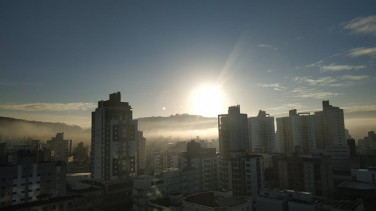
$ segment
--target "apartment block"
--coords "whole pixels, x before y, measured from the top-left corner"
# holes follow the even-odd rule
[[[248,118],[249,134],[250,141],[252,152],[265,152],[269,153],[276,152],[277,148],[276,144],[275,135],[274,117],[272,117],[264,111],[260,110],[258,116],[256,117],[252,117]]]
[[[109,100],[98,102],[98,106],[92,114],[91,166],[91,174],[92,178],[108,181],[120,179],[137,174],[137,132],[138,125],[137,121],[132,119],[132,109],[128,102],[121,102],[121,96],[120,91],[116,93],[110,94]]]

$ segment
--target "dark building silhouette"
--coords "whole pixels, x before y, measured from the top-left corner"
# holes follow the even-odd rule
[[[314,156],[306,155],[291,154],[287,155],[282,155],[274,158],[274,162],[273,166],[276,166],[276,174],[278,174],[279,182],[279,188],[286,189],[309,192],[316,196],[330,197],[332,195],[334,188],[333,181],[332,164],[331,157],[326,155]]]
[[[347,140],[347,145],[349,146],[350,152],[350,157],[356,156],[356,150],[355,139],[352,138]]]
[[[121,96],[120,91],[109,95],[109,100],[98,102],[98,106],[92,114],[92,118],[91,165],[91,177],[96,179],[108,181],[125,178],[131,175],[137,175],[137,121],[132,119],[132,109],[128,102],[121,102]]]
[[[247,114],[240,113],[240,105],[234,106],[229,107],[227,114],[218,115],[219,144],[219,150],[222,156],[229,157],[231,152],[236,152],[243,151],[247,153],[251,153],[251,149],[249,141],[248,130],[248,123]]]

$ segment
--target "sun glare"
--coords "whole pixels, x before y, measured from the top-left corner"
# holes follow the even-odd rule
[[[220,113],[222,105],[222,98],[220,93],[216,88],[212,87],[206,87],[197,91],[194,97],[193,103],[194,107],[194,110],[196,114],[207,117],[215,117]]]

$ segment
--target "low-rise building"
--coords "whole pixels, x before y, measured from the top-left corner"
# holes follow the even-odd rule
[[[84,196],[77,195],[73,195],[75,196],[65,196],[57,197],[46,200],[41,200],[28,203],[11,206],[2,208],[1,211],[31,211],[29,210],[36,211],[54,210],[63,211],[87,211],[86,200]]]
[[[199,175],[199,179],[200,191],[206,191],[215,190],[219,188],[219,168],[218,170],[219,162],[219,158],[216,153],[216,148],[202,148],[201,144],[192,140],[192,141],[187,143],[187,152],[182,152],[180,157],[179,164],[180,168],[184,168],[188,167],[189,168],[193,167],[198,169]]]
[[[264,174],[264,167],[263,160],[261,155],[245,155],[241,153],[238,154],[232,153],[232,157],[221,157],[219,161],[220,189],[233,190],[233,195],[238,197],[243,196],[257,196],[260,190],[264,188],[265,175]]]
[[[148,210],[148,204],[150,200],[154,200],[163,198],[167,198],[170,194],[177,193],[183,194],[185,196],[193,194],[199,192],[199,188],[198,179],[199,176],[197,168],[186,168],[184,169],[166,169],[160,172],[156,172],[155,175],[151,176],[146,175],[135,178],[133,182],[133,210]]]
[[[64,196],[66,193],[66,174],[67,168],[65,163],[61,161],[55,162],[51,161],[47,162],[34,163],[34,159],[30,151],[17,151],[17,165],[8,165],[0,166],[0,188],[0,207],[10,206],[19,204],[28,203],[39,200],[42,198],[51,198],[59,196]]]
[[[155,152],[154,155],[154,170],[158,170],[157,171],[170,168],[178,168],[179,166],[179,153],[171,152]]]
[[[332,161],[330,156],[323,155],[317,156],[291,154],[293,155],[286,155],[278,157],[278,168],[279,188],[286,189],[294,189],[292,190],[311,192],[313,195],[318,196],[328,197],[332,195],[334,188],[333,182]]]
[[[351,169],[351,175],[354,181],[355,180],[361,182],[372,183],[376,183],[375,180],[376,174],[376,170],[374,169]]]

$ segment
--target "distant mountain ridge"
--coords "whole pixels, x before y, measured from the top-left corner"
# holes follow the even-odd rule
[[[167,117],[148,117],[138,118],[139,131],[140,130],[144,131],[144,135],[148,141],[162,140],[164,136],[170,139],[174,137],[182,139],[198,136],[205,138],[216,138],[217,134],[217,118],[204,117],[195,115],[187,115],[189,114],[178,115],[178,114]],[[67,139],[72,139],[74,144],[82,141],[88,144],[90,143],[91,135],[91,129],[84,129],[76,125],[68,125],[64,123],[59,123],[35,121],[19,119],[8,117],[0,117],[0,134],[2,134],[3,140],[19,141],[25,137],[26,138],[38,139],[44,142],[54,136],[59,132],[64,132],[64,137]]]
[[[36,121],[26,120],[13,118],[9,117],[0,117],[0,135],[1,133],[4,141],[9,140],[13,141],[17,141],[21,138],[22,140],[25,136],[26,139],[30,138],[45,141],[50,139],[60,132],[64,132],[64,139],[73,139],[75,143],[82,142],[80,141],[87,142],[90,140],[90,129],[84,129],[79,126],[75,125],[68,125],[64,123],[59,123]]]

